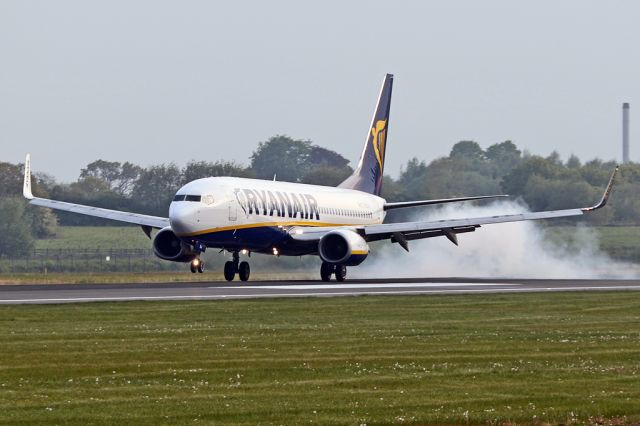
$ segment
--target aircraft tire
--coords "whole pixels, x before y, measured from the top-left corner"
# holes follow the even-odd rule
[[[198,265],[197,268],[197,272],[199,273],[203,273],[205,269],[205,266],[203,261],[201,260]]]
[[[236,273],[236,269],[234,263],[231,261],[227,261],[224,266],[224,276],[227,281],[233,281],[234,278]]]
[[[190,269],[191,273],[195,273],[197,272],[196,268],[193,263],[192,261],[190,264]]]
[[[344,265],[336,265],[335,270],[335,275],[337,282],[341,282],[345,281],[347,274],[347,267]]]
[[[239,277],[241,281],[248,281],[248,280],[250,276],[250,266],[248,262],[244,261],[239,264]]]
[[[331,281],[331,277],[334,272],[335,268],[335,266],[329,263],[325,262],[323,262],[321,266],[320,271],[321,280],[325,282]]]

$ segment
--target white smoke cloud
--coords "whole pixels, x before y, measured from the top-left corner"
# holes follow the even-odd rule
[[[640,275],[637,265],[615,261],[600,250],[597,233],[586,226],[577,226],[571,244],[554,244],[547,238],[540,224],[532,221],[487,225],[478,228],[475,232],[458,235],[459,246],[457,247],[444,237],[409,241],[410,253],[405,252],[398,244],[377,243],[372,246],[372,255],[361,266],[349,269],[349,277],[468,277],[511,278],[634,278]],[[432,220],[490,216],[502,214],[520,213],[527,211],[526,207],[513,201],[507,201],[481,206],[454,204],[417,215],[414,220]],[[552,228],[546,232],[554,232]]]

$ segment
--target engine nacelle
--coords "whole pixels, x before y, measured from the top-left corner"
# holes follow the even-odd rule
[[[179,262],[189,262],[195,258],[197,254],[190,245],[185,243],[178,238],[170,227],[165,227],[157,233],[153,241],[153,248],[155,255],[164,260]]]
[[[318,251],[320,256],[323,261],[334,264],[341,264],[351,266],[358,265],[364,261],[369,253],[369,247],[367,243],[358,233],[348,230],[335,230],[326,234],[319,240],[318,247]]]

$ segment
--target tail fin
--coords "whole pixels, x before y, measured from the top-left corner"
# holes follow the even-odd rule
[[[338,187],[358,190],[376,195],[380,194],[382,183],[387,138],[389,125],[389,118],[393,79],[393,74],[387,74],[384,79],[368,135],[359,161],[354,173],[338,186]]]

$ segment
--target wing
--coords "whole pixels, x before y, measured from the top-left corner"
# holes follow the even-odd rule
[[[399,244],[408,251],[408,241],[417,239],[444,236],[457,245],[457,234],[471,232],[483,225],[500,223],[557,218],[563,217],[578,216],[592,212],[605,206],[609,198],[618,169],[617,166],[610,178],[601,200],[593,206],[583,208],[504,215],[448,220],[410,222],[340,227],[344,229],[350,229],[358,233],[367,241],[374,241],[388,239]],[[334,227],[310,228],[294,227],[289,232],[293,240],[306,241],[319,240],[322,236],[337,228]]]
[[[508,195],[492,195],[488,196],[480,196],[468,197],[454,198],[440,199],[424,200],[403,202],[399,202],[385,203],[383,207],[384,211],[389,210],[401,208],[415,207],[418,206],[439,204],[468,201],[477,200],[492,199],[499,198],[508,197]]]
[[[148,236],[151,228],[163,228],[169,225],[169,219],[166,218],[107,209],[77,204],[47,199],[34,197],[31,188],[31,179],[30,156],[28,153],[25,162],[25,167],[23,191],[24,197],[29,200],[30,204],[54,209],[82,214],[117,221],[141,225]]]

